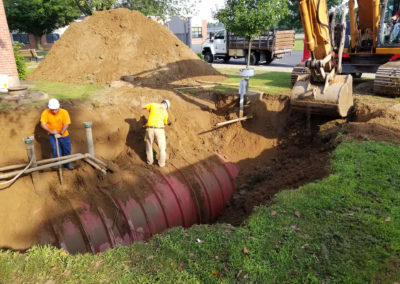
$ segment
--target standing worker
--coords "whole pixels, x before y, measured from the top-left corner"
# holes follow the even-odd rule
[[[68,128],[71,123],[70,117],[68,113],[65,109],[60,108],[60,104],[58,100],[53,98],[48,101],[48,108],[42,113],[40,121],[41,123],[41,127],[49,133],[49,139],[52,151],[53,157],[58,157],[57,148],[56,144],[58,140],[59,146],[60,156],[66,156],[71,154],[71,143],[69,135]],[[74,169],[70,162],[63,165],[70,170]]]
[[[167,110],[170,108],[170,104],[169,100],[164,100],[160,103],[153,103],[147,104],[144,108],[150,112],[148,121],[146,125],[146,134],[145,138],[146,150],[147,164],[153,164],[153,151],[152,146],[155,138],[156,138],[160,153],[160,155],[158,163],[160,167],[164,167],[166,160],[166,138],[164,129],[165,125],[171,125],[168,122],[168,114]]]

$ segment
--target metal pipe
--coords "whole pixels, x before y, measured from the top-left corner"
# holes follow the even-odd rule
[[[23,164],[18,164],[2,167],[0,168],[0,172],[16,169],[23,168],[27,166],[27,163]],[[51,158],[47,159],[36,161],[37,165],[45,164],[50,162],[57,161],[59,160],[57,159],[59,158]],[[76,154],[69,155],[65,156],[61,156],[59,159],[61,160],[64,160],[70,158],[80,155],[84,155],[82,153],[78,153]]]
[[[60,162],[60,155],[59,142],[57,137],[53,137],[55,138],[57,154],[58,163],[57,168],[58,166],[58,170],[60,182],[61,185],[63,183],[62,168],[62,164]]]
[[[111,170],[107,165],[107,164],[97,158],[93,156],[89,155],[88,157],[99,164],[103,165],[105,167],[110,170]]]
[[[49,168],[56,166],[60,164],[64,164],[82,159],[87,158],[91,155],[88,154],[80,154],[79,156],[68,159],[62,160],[64,161],[56,162],[40,166],[33,168],[29,168],[29,169],[25,171],[25,174]],[[12,172],[0,175],[0,179],[3,179],[12,177],[21,172],[19,171],[16,171]]]
[[[27,152],[29,160],[32,160],[32,166],[37,166],[36,158],[34,149],[34,145],[33,140],[34,142],[34,136],[29,136],[31,137],[27,137],[23,138]],[[25,165],[26,167],[26,164]]]
[[[87,141],[88,147],[88,151],[90,155],[95,156],[94,146],[93,141],[92,130],[91,125],[92,127],[92,122],[83,122],[84,126],[85,126]]]
[[[95,168],[100,171],[105,175],[107,174],[107,171],[103,169],[94,162],[88,158],[85,158],[84,161],[85,161]]]

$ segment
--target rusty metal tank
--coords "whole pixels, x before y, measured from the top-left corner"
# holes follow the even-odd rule
[[[138,188],[123,189],[123,194],[114,194],[113,190],[103,190],[104,199],[100,201],[92,200],[77,200],[72,198],[54,206],[64,206],[66,213],[46,220],[41,220],[38,240],[38,244],[50,244],[64,249],[70,253],[98,253],[117,246],[129,245],[130,243],[147,239],[153,235],[175,226],[189,227],[194,224],[203,223],[213,223],[223,210],[234,191],[234,180],[237,176],[239,171],[238,166],[228,161],[219,154],[211,158],[186,168],[179,169],[169,165],[175,169],[166,174],[161,171],[147,171],[146,176]]]

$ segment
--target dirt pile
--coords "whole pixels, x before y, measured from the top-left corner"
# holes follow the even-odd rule
[[[55,44],[36,70],[30,75],[28,79],[65,82],[69,83],[106,85],[113,81],[120,80],[122,76],[134,75],[134,84],[142,84],[150,86],[170,83],[184,79],[202,76],[222,76],[214,69],[204,62],[164,26],[146,17],[139,12],[126,9],[115,9],[107,11],[97,12],[92,16],[86,18],[81,22],[73,23]]]

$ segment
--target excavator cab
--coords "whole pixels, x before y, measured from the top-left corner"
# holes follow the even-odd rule
[[[400,9],[400,0],[388,0],[387,2],[383,2],[382,5],[383,10],[381,14],[381,18],[379,26],[378,47],[388,47],[386,48],[400,47],[400,23],[398,23],[398,20],[393,20],[393,18],[397,13]]]

